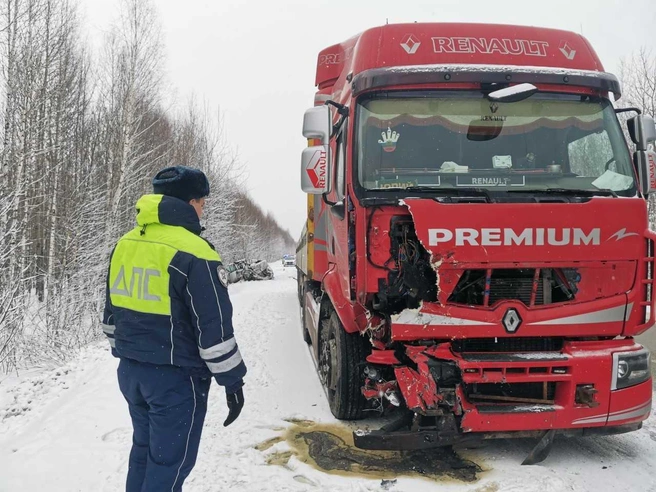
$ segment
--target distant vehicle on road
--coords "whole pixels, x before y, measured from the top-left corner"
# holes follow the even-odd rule
[[[284,255],[282,259],[282,263],[283,267],[291,266],[295,266],[296,262],[296,258],[295,255]]]
[[[230,264],[225,267],[228,274],[228,283],[236,283],[242,280],[248,281],[255,280],[262,280],[273,279],[274,275],[273,271],[269,265],[265,260],[250,260],[242,259]]]

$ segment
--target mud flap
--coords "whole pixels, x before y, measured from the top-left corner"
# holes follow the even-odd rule
[[[522,465],[531,465],[539,463],[546,459],[552,448],[556,432],[556,430],[552,429],[547,431],[546,431],[540,440],[522,463]]]

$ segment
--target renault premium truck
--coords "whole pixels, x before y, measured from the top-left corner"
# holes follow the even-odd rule
[[[544,459],[556,435],[615,434],[639,429],[650,413],[652,396],[649,352],[633,339],[654,324],[654,235],[648,227],[647,197],[656,187],[652,146],[656,136],[654,121],[637,108],[614,109],[622,91],[616,77],[606,72],[588,41],[578,34],[552,29],[500,25],[416,23],[379,26],[319,52],[316,68],[316,96],[302,123],[309,145],[302,153],[301,185],[307,195],[307,221],[297,247],[298,288],[305,340],[310,346],[334,417],[351,420],[383,412],[391,418],[381,429],[354,432],[355,445],[370,449],[416,449],[449,445],[469,439],[536,436],[539,440],[527,463]],[[626,128],[633,144],[629,147],[616,113],[631,111]]]

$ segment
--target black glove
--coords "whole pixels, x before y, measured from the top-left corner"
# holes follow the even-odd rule
[[[226,427],[232,423],[237,419],[240,414],[244,404],[244,400],[243,389],[239,388],[236,392],[226,395],[227,399],[227,405],[229,409],[229,413],[223,425]]]

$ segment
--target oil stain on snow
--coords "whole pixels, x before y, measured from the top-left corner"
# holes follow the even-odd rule
[[[255,447],[262,452],[270,451],[266,456],[267,464],[287,467],[289,460],[293,457],[323,472],[351,477],[373,478],[387,480],[401,476],[416,477],[442,481],[451,479],[470,483],[477,479],[477,473],[482,471],[478,465],[459,456],[451,448],[441,448],[413,452],[375,451],[358,449],[353,445],[352,429],[340,424],[324,424],[301,420],[289,420],[290,425],[281,435],[263,442]],[[281,450],[276,450],[282,442]]]

